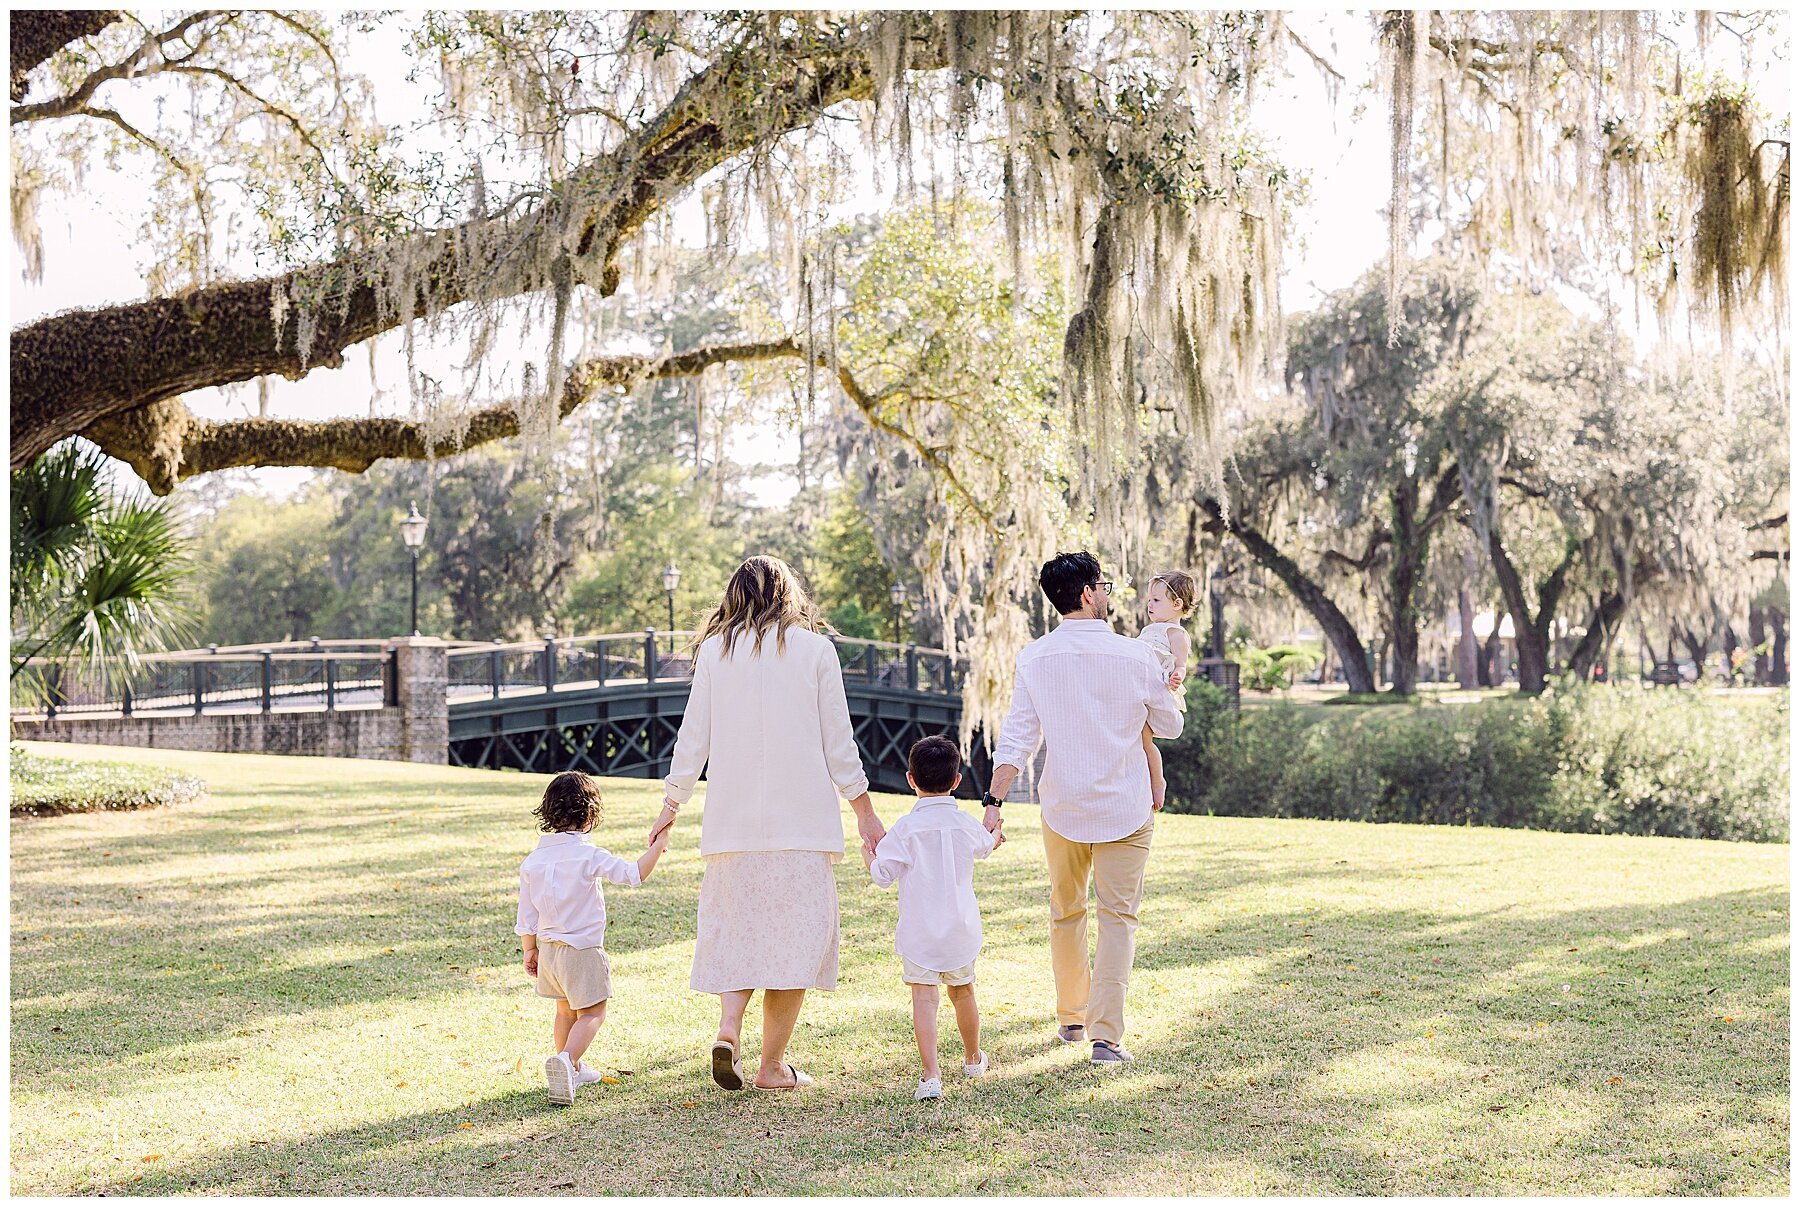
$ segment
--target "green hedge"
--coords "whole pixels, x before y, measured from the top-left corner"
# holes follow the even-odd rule
[[[1788,840],[1788,696],[1736,698],[1695,691],[1596,686],[1564,688],[1540,696],[1427,707],[1332,709],[1285,703],[1234,715],[1216,688],[1197,682],[1189,691],[1188,723],[1182,738],[1163,745],[1171,812],[1537,828],[1577,832],[1644,834],[1756,841]]]
[[[181,803],[199,798],[206,791],[203,780],[167,768],[116,763],[65,760],[36,756],[13,746],[10,763],[11,811],[12,815],[48,816],[72,813],[135,809]]]

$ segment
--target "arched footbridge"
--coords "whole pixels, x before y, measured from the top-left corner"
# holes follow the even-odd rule
[[[598,775],[657,778],[666,774],[689,693],[694,632],[649,631],[511,643],[422,639],[305,641],[197,649],[148,656],[127,667],[100,668],[36,660],[28,669],[46,706],[13,710],[12,727],[16,737],[192,749],[383,758],[543,773],[575,769]],[[906,753],[914,741],[927,734],[955,733],[959,724],[961,667],[943,650],[834,636],[858,747],[874,788],[905,793]]]
[[[637,634],[574,638],[524,644],[452,645],[448,655],[449,760],[452,765],[543,772],[575,769],[598,775],[659,778],[667,772],[691,684],[693,633],[649,631]],[[906,752],[920,736],[956,732],[961,710],[958,666],[943,650],[834,636],[855,735],[872,787],[905,792]]]

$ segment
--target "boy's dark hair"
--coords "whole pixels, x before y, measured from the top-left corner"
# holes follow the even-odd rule
[[[584,831],[600,821],[602,814],[602,795],[598,784],[581,771],[569,771],[555,776],[547,787],[534,815],[540,820],[541,831],[548,832]]]
[[[1073,553],[1060,553],[1042,565],[1040,573],[1040,585],[1051,604],[1061,616],[1080,609],[1082,595],[1085,589],[1100,579],[1101,569],[1097,558],[1091,553],[1082,551]]]
[[[956,743],[948,737],[939,734],[922,738],[912,746],[908,754],[909,772],[918,791],[935,794],[948,792],[955,783],[962,764],[962,755]]]

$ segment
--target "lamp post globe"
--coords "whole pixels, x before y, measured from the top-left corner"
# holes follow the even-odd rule
[[[400,523],[402,540],[410,555],[411,563],[411,602],[410,606],[411,632],[415,637],[420,635],[418,625],[418,561],[429,521],[417,510],[416,502],[411,502],[407,516]]]
[[[668,628],[672,633],[675,627],[674,610],[674,597],[682,573],[672,560],[667,568],[662,572],[661,581],[666,594],[668,607]]]
[[[901,613],[907,601],[907,586],[901,582],[895,582],[890,589],[890,603],[892,608],[893,640],[896,645],[900,643],[900,627]]]

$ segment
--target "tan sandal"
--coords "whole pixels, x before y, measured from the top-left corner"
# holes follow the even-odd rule
[[[727,1090],[742,1090],[745,1084],[736,1047],[728,1041],[718,1040],[711,1047],[711,1075],[716,1084]]]
[[[792,1084],[787,1085],[766,1087],[751,1081],[752,1089],[772,1092],[779,1091],[786,1091],[813,1085],[813,1079],[798,1070],[791,1064],[784,1065],[794,1080]]]

